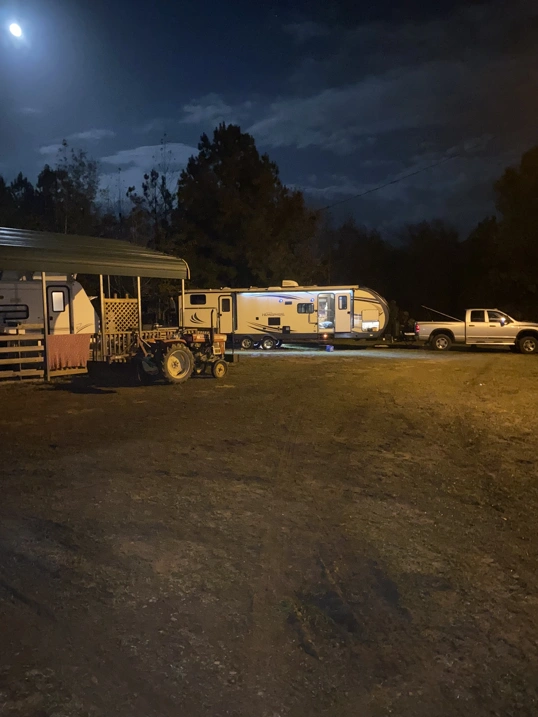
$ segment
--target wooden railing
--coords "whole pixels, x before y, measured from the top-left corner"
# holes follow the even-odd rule
[[[102,336],[98,334],[93,337],[91,347],[91,358],[95,361],[99,361],[103,360],[110,362],[121,361],[125,361],[132,357],[136,351],[137,347],[136,339],[138,334],[142,340],[168,339],[173,338],[177,335],[178,330],[177,326],[157,329],[145,330],[139,333],[134,331],[126,332],[105,333],[104,337],[104,356],[101,350],[102,344]]]
[[[43,344],[44,338],[42,325],[25,324],[17,327],[0,329],[0,379],[23,377],[43,377],[44,349]]]

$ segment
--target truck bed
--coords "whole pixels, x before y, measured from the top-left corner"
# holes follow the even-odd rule
[[[419,324],[420,328],[417,337],[418,341],[427,341],[433,332],[439,330],[446,329],[447,333],[451,334],[456,342],[465,342],[466,333],[465,326],[465,322],[461,321],[432,321],[426,322],[420,321]]]

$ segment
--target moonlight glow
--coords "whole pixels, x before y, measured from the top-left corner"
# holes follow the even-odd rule
[[[9,29],[12,35],[16,37],[21,37],[22,35],[22,30],[20,26],[16,23],[12,23],[11,25],[10,23]]]

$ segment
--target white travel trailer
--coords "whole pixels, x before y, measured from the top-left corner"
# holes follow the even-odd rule
[[[276,348],[284,342],[289,343],[312,340],[324,340],[336,338],[377,339],[383,334],[389,320],[389,308],[387,302],[373,290],[358,286],[300,286],[294,281],[283,281],[280,287],[237,289],[204,290],[200,289],[184,291],[184,303],[179,296],[179,320],[184,328],[214,328],[221,333],[233,336],[235,343],[245,349],[258,345],[265,349]]]
[[[72,276],[47,274],[46,281],[48,333],[52,335],[65,334],[96,334],[99,330],[99,320],[90,299],[79,282]],[[12,271],[0,272],[0,329],[9,329],[10,326],[39,325],[43,326],[43,293],[40,273],[23,273]]]

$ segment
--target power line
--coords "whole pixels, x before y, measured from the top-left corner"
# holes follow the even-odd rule
[[[461,158],[462,154],[454,154],[431,164],[403,175],[397,178],[359,193],[335,202],[321,208],[319,211],[324,211],[349,201],[359,198],[400,182],[406,179],[443,164],[454,159]],[[475,146],[468,148],[471,150],[479,146],[482,142],[477,142]],[[489,137],[487,141],[491,141],[494,137]]]

